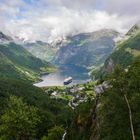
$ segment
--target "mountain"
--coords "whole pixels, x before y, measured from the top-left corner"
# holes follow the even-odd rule
[[[136,24],[125,34],[128,36],[130,36],[134,34],[134,35],[139,32],[140,32],[140,26],[137,24]]]
[[[56,53],[57,49],[58,48],[54,47],[47,43],[41,41],[37,41],[34,43],[26,43],[22,46],[35,56],[43,60],[50,62],[54,57]]]
[[[71,122],[72,114],[72,109],[68,106],[68,102],[63,100],[57,100],[50,98],[49,94],[46,94],[46,91],[40,88],[33,86],[32,83],[39,79],[40,74],[46,73],[50,73],[55,68],[47,62],[39,59],[34,56],[21,46],[12,41],[13,42],[4,42],[0,44],[0,139],[6,140],[29,139],[43,139],[47,136],[51,134],[50,130],[57,129],[58,133],[57,137],[61,138],[64,132],[64,126]],[[55,90],[53,88],[52,92]]]
[[[116,46],[113,51],[106,60],[102,68],[98,70],[99,69],[94,69],[92,74],[97,76],[98,81],[94,87],[96,94],[96,96],[93,102],[89,101],[78,106],[75,110],[74,119],[69,128],[66,137],[67,140],[86,140],[84,139],[91,140],[113,140],[120,139],[122,140],[139,139],[140,135],[140,111],[139,107],[140,101],[140,46],[140,33],[139,29],[134,30],[134,25],[129,31],[129,35],[127,34],[125,38],[120,41],[116,43]],[[101,85],[107,82],[107,88]],[[96,92],[96,88],[101,88],[100,94],[98,89]],[[109,76],[105,77],[106,73]]]
[[[1,32],[0,33],[0,43],[4,43],[13,41],[13,40],[10,36],[6,35]]]
[[[2,77],[6,76],[15,78],[20,79],[27,79],[33,81],[38,79],[39,75],[45,73],[49,73],[53,68],[48,62],[40,60],[40,59],[35,57],[20,45],[18,45],[13,42],[8,42],[10,43],[4,43],[0,44],[0,76]],[[10,40],[10,38],[6,38],[6,36],[2,33],[4,39]]]
[[[84,72],[91,68],[92,67],[96,67],[102,64],[108,56],[112,51],[115,46],[114,38],[118,36],[118,32],[111,30],[104,29],[104,30],[97,31],[92,33],[84,33],[76,35],[72,37],[68,37],[66,42],[62,44],[56,55],[53,61],[53,63],[59,67],[62,67],[62,69],[66,68],[67,70],[70,69],[69,72],[73,70],[74,70],[73,74],[74,73],[78,72],[80,70]]]
[[[116,43],[116,46],[113,51],[111,55],[109,55],[109,56],[106,60],[104,65],[96,75],[96,77],[98,77],[102,75],[102,76],[109,72],[113,71],[115,66],[116,64],[117,66],[117,64],[126,69],[130,65],[137,59],[140,60],[140,29],[139,27],[135,25],[136,26],[134,26],[128,31],[127,36],[125,39],[123,39],[120,41]],[[97,70],[93,71],[93,76],[96,72],[96,71]]]
[[[28,82],[36,80],[39,74],[47,72],[52,68],[50,64],[35,57],[20,45],[13,42],[5,43],[0,45],[0,139],[5,140],[25,139],[56,140],[62,139],[69,140],[131,140],[133,136],[136,140],[140,138],[140,94],[140,63],[139,59],[140,43],[140,33],[137,31],[118,42],[115,48],[114,38],[119,34],[117,33],[111,33],[108,29],[101,32],[96,32],[96,34],[82,34],[72,37],[68,37],[71,39],[61,43],[57,46],[61,46],[60,50],[68,46],[71,54],[71,47],[73,47],[73,54],[75,55],[85,47],[84,51],[88,54],[93,48],[96,48],[92,53],[102,54],[100,51],[104,51],[104,56],[107,52],[107,50],[113,49],[113,52],[108,57],[102,69],[107,72],[111,72],[109,78],[108,76],[102,84],[102,80],[89,82],[88,83],[71,86],[38,88]],[[80,64],[76,64],[71,62],[73,66],[71,70],[75,68],[75,72],[78,67],[88,69],[86,68],[93,65],[89,63],[87,64],[74,59],[72,61]],[[84,52],[80,56],[82,62],[84,57]],[[67,52],[62,58],[63,59],[69,55]],[[95,66],[99,66],[98,62],[96,62]],[[80,48],[78,51],[74,48]],[[99,53],[95,52],[99,49]],[[71,46],[66,45],[71,43]],[[122,66],[115,66],[118,64]],[[91,50],[86,52],[90,48]],[[63,64],[59,65],[63,67]],[[79,69],[77,73],[80,73]],[[97,49],[96,42],[98,45]],[[101,92],[99,93],[99,88]],[[90,45],[90,41],[92,45]]]

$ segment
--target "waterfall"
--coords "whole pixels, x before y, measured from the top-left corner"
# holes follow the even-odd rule
[[[65,139],[67,133],[66,129],[63,135],[62,140],[66,140]]]

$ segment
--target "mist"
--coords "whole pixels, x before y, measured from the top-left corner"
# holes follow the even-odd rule
[[[30,41],[40,40],[50,42],[58,38],[64,38],[67,36],[78,34],[80,33],[93,32],[104,28],[113,29],[121,33],[126,33],[129,28],[139,21],[139,15],[140,11],[138,7],[140,4],[139,0],[136,0],[129,2],[127,0],[123,1],[117,0],[98,0],[100,1],[94,0],[75,0],[74,2],[69,0],[42,0],[38,1],[34,0],[12,0],[12,2],[6,1],[0,1],[0,30],[12,36],[16,36],[22,39]]]

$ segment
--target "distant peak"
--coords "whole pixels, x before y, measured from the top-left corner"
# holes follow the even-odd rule
[[[133,25],[127,33],[127,34],[125,35],[130,36],[138,32],[140,32],[140,25],[138,24],[134,24],[136,25]]]
[[[13,40],[10,36],[6,35],[2,32],[0,30],[0,42],[7,42],[8,40],[8,42]]]

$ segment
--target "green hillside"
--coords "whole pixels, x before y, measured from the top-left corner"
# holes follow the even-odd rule
[[[0,75],[3,76],[7,76],[15,78],[26,79],[33,81],[37,79],[38,79],[39,74],[47,73],[50,72],[52,66],[48,63],[37,58],[32,55],[21,46],[14,43],[11,43],[7,44],[1,44],[0,47]]]
[[[68,133],[66,137],[66,140],[118,140],[132,140],[132,132],[131,128],[132,126],[134,132],[134,136],[136,140],[139,140],[140,136],[140,107],[139,109],[140,101],[140,61],[135,61],[129,68],[127,72],[119,66],[115,68],[114,73],[110,74],[108,78],[104,79],[109,83],[107,84],[112,85],[101,94],[97,94],[95,99],[91,102],[92,101],[88,102],[82,104],[77,107],[74,113],[74,118],[68,130]],[[131,111],[132,125],[131,127],[130,116],[130,109]]]
[[[135,61],[129,68],[127,72],[124,71],[126,70],[121,69],[118,67],[115,69],[114,74],[110,77],[109,81],[112,86],[113,87],[109,89],[101,96],[100,101],[101,105],[98,107],[97,114],[97,118],[96,118],[100,127],[99,128],[96,124],[97,132],[96,134],[99,136],[99,140],[105,139],[104,140],[112,139],[116,140],[117,139],[126,140],[131,140],[132,138],[132,130],[130,120],[130,111],[131,109],[132,125],[134,131],[134,135],[136,140],[139,140],[140,136],[140,108],[139,110],[140,98],[140,61]],[[130,109],[128,106],[129,103]]]
[[[47,43],[41,41],[37,41],[34,43],[28,43],[23,45],[24,47],[25,48],[31,53],[35,56],[39,58],[48,62],[50,62],[54,57],[56,53],[57,49],[57,48],[51,46]]]
[[[72,111],[68,106],[66,101],[60,100],[51,99],[44,91],[38,88],[33,86],[27,82],[19,80],[16,80],[8,78],[0,78],[0,138],[1,140],[5,140],[32,139],[30,140],[36,139],[40,139],[48,135],[57,135],[57,137],[61,138],[64,132],[64,127],[70,123],[71,121],[72,115]],[[51,132],[49,131],[52,130],[55,129],[58,134],[58,136],[55,131]]]
[[[103,66],[99,72],[97,72],[96,77],[97,78],[101,77],[100,76],[112,71],[117,64],[126,69],[130,64],[137,59],[140,60],[140,32],[136,31],[135,34],[133,31],[133,34],[127,39],[125,39],[117,43],[117,47],[114,49],[113,53],[109,56],[105,62],[104,66]],[[96,72],[97,71],[93,71],[93,76]]]
[[[131,37],[127,40],[119,44],[118,45],[116,49],[110,56],[108,59],[110,59],[114,60],[115,65],[116,64],[120,64],[120,65],[125,68],[129,65],[139,56],[140,56],[140,33],[136,34],[136,35]]]

